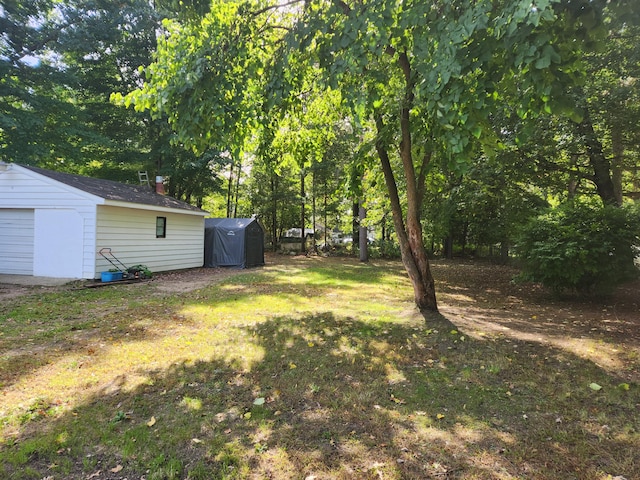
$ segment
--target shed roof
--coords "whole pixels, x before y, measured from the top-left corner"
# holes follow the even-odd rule
[[[106,200],[118,201],[137,204],[207,213],[201,209],[187,203],[165,195],[158,194],[148,186],[140,185],[126,184],[114,181],[89,177],[44,169],[38,167],[22,165],[22,167],[66,185],[73,187],[90,194],[97,196]]]
[[[205,221],[205,228],[211,227],[216,228],[214,227],[224,228],[232,230],[241,230],[245,228],[252,223],[258,221],[254,218],[206,218]]]

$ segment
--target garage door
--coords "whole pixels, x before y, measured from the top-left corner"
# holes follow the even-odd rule
[[[33,275],[34,241],[34,211],[31,209],[0,209],[0,273],[5,274],[14,274]]]

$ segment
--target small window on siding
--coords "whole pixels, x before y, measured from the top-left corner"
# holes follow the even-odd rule
[[[156,238],[166,238],[166,217],[157,217],[156,220]]]

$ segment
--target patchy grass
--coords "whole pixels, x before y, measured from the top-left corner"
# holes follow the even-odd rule
[[[311,479],[425,479],[578,479],[637,478],[640,465],[640,390],[638,386],[638,305],[632,295],[608,305],[583,302],[555,303],[531,288],[511,284],[508,268],[438,262],[434,267],[439,286],[442,315],[425,318],[413,309],[411,289],[400,264],[387,261],[365,265],[346,259],[277,258],[262,269],[242,272],[188,293],[173,294],[161,289],[159,281],[89,290],[67,290],[8,299],[0,305],[0,414],[1,418],[0,477],[11,479],[242,479],[246,478]]]

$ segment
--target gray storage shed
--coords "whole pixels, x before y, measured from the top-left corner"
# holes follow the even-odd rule
[[[205,220],[204,261],[204,267],[216,267],[223,266],[228,267],[247,268],[264,265],[264,230],[256,218],[210,218]]]

